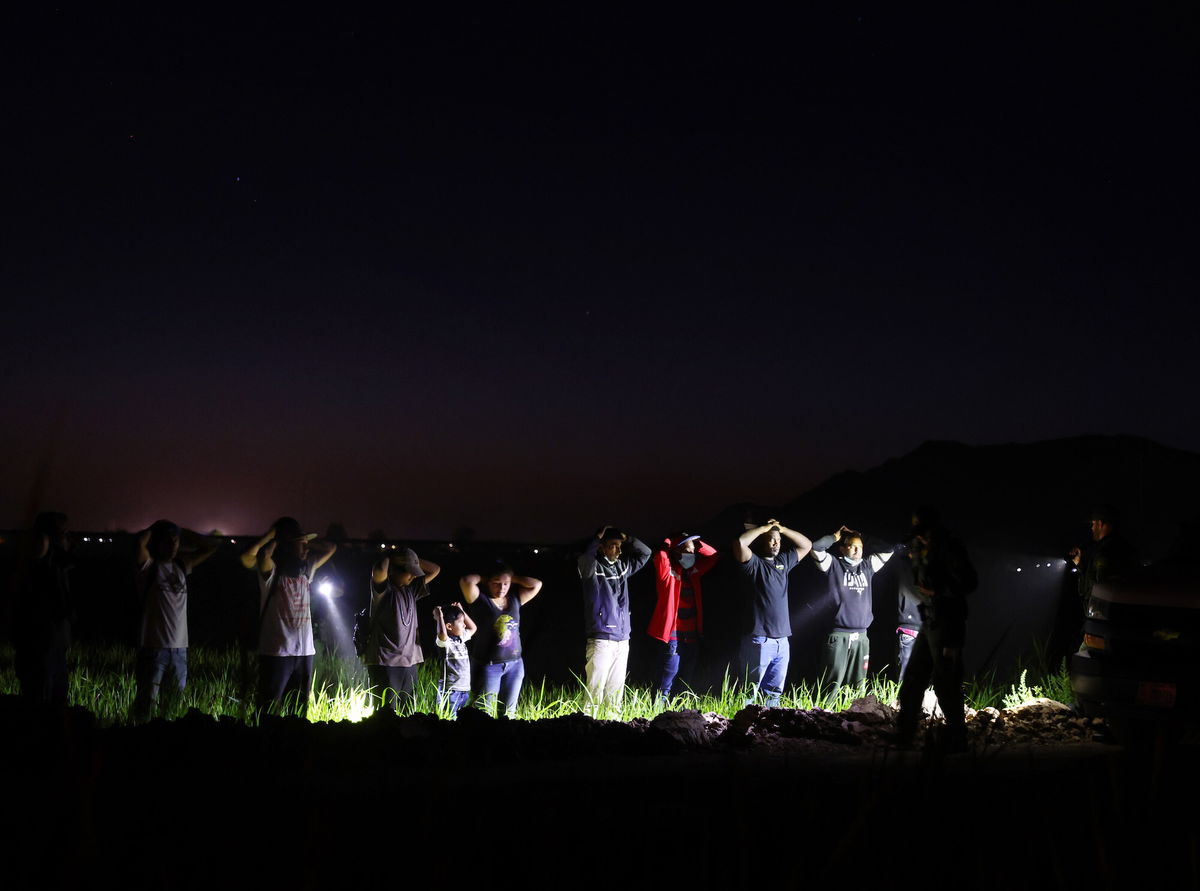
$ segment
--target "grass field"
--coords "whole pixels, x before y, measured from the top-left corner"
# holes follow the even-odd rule
[[[157,714],[172,719],[193,708],[213,716],[228,716],[251,723],[257,722],[253,697],[253,659],[237,650],[194,647],[189,652],[189,684],[183,695],[164,696]],[[128,724],[135,695],[134,668],[135,650],[129,646],[74,646],[69,657],[71,672],[69,703],[89,710],[105,725]],[[368,688],[365,669],[358,663],[320,652],[314,662],[314,689],[308,712],[309,721],[358,721],[374,712],[377,701]],[[668,710],[695,709],[731,717],[747,702],[740,683],[728,677],[720,690],[703,694],[684,692],[664,702],[657,699],[650,687],[628,686],[620,714],[609,713],[598,716],[624,720],[651,717]],[[966,702],[971,708],[1010,707],[1038,695],[1071,702],[1069,679],[1064,668],[1031,679],[1028,669],[1006,684],[991,676],[969,680],[965,687]],[[590,711],[583,685],[556,686],[526,680],[517,709],[517,719],[534,720]],[[865,691],[888,703],[895,703],[899,685],[881,678],[871,678],[863,692],[846,686],[832,697],[818,687],[793,686],[784,695],[782,704],[785,708],[843,710]],[[421,666],[414,706],[401,708],[401,713],[436,713],[437,662],[427,662]],[[0,648],[0,695],[17,693],[11,648]]]

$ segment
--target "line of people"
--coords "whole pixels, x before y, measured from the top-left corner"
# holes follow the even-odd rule
[[[924,689],[931,680],[948,716],[961,711],[961,650],[966,596],[976,583],[965,552],[928,510],[913,516],[913,536],[905,546],[864,554],[864,536],[844,526],[815,542],[773,519],[747,527],[733,543],[732,554],[747,589],[743,597],[741,657],[748,689],[766,706],[779,706],[788,669],[791,631],[787,575],[809,554],[826,577],[836,613],[821,657],[822,672],[830,689],[863,683],[869,667],[868,630],[873,622],[871,579],[899,551],[903,610],[897,632],[902,664],[913,654],[902,694],[902,728],[914,727]],[[718,550],[695,534],[681,533],[663,540],[655,551],[612,525],[604,525],[588,541],[577,561],[583,596],[585,631],[585,685],[593,712],[619,711],[624,693],[631,632],[629,578],[653,562],[657,597],[647,629],[656,649],[658,695],[669,698],[677,682],[691,684],[704,631],[703,577],[718,563]],[[477,701],[490,712],[514,715],[524,677],[520,610],[542,591],[542,581],[497,564],[484,573],[465,575],[458,581],[462,600],[433,610],[437,645],[445,654],[438,689],[439,707],[452,714],[463,706],[473,687],[468,641],[475,639]],[[311,587],[317,571],[334,556],[336,546],[304,531],[295,519],[284,516],[239,556],[242,566],[255,573],[258,591],[258,699],[260,705],[295,700],[302,710],[311,692],[314,654]],[[180,691],[187,685],[187,575],[216,551],[219,542],[163,520],[137,535],[135,562],[142,612],[137,661],[135,716],[149,715],[168,676]],[[361,654],[372,685],[386,705],[413,699],[421,653],[419,607],[442,568],[405,549],[380,558],[371,569],[369,607]],[[44,514],[35,525],[33,558],[22,563],[28,595],[17,598],[27,612],[17,623],[17,670],[22,690],[48,702],[65,703],[69,557],[65,515]]]

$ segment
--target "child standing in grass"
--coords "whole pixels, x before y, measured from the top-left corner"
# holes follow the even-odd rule
[[[476,632],[477,626],[456,601],[444,609],[440,606],[434,608],[434,614],[437,624],[437,646],[445,650],[444,669],[438,685],[437,703],[439,712],[444,710],[452,717],[467,701],[470,694],[470,661],[466,644]]]
[[[217,539],[200,536],[167,520],[159,520],[138,535],[136,550],[138,588],[142,602],[142,615],[135,673],[137,689],[133,710],[134,720],[143,721],[149,719],[157,702],[162,682],[170,675],[176,690],[181,693],[186,688],[188,640],[187,611],[187,575],[217,550]]]

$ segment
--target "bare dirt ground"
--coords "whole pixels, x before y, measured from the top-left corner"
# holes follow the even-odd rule
[[[0,702],[0,754],[6,767],[5,887],[51,887],[120,881],[122,887],[332,887],[389,884],[405,887],[482,882],[486,887],[642,887],[666,883],[702,888],[810,887],[815,882],[972,888],[1105,887],[1150,876],[1190,888],[1197,875],[1198,823],[1178,811],[1200,791],[1193,748],[1137,752],[1091,739],[1096,726],[1051,701],[970,715],[970,752],[943,757],[934,746],[899,752],[888,744],[894,717],[887,706],[865,699],[843,714],[748,708],[731,720],[693,712],[668,713],[650,722],[598,722],[579,715],[537,722],[496,721],[469,710],[456,722],[381,714],[356,725],[314,725],[288,718],[253,728],[200,715],[128,728],[99,729],[85,712],[33,715],[11,701]]]

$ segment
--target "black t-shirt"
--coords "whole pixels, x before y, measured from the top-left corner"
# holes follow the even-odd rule
[[[792,633],[788,600],[787,573],[797,565],[798,560],[795,549],[781,550],[776,557],[768,559],[752,554],[749,561],[738,565],[749,582],[748,603],[744,625],[746,634],[776,638],[789,637]]]
[[[501,610],[485,592],[478,598],[476,612],[481,633],[476,653],[481,653],[484,662],[504,662],[522,658],[522,649],[520,631],[520,614],[521,606],[519,596],[514,585],[507,595],[507,607]]]

